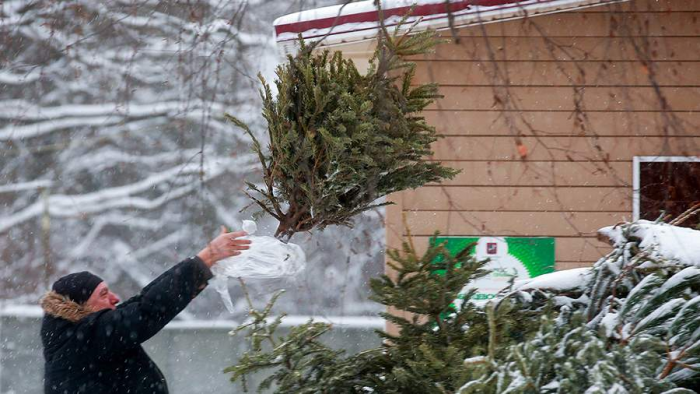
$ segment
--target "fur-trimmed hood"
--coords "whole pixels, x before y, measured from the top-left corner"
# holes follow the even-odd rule
[[[96,311],[54,292],[47,293],[40,302],[45,314],[42,320],[41,338],[46,362],[45,366],[44,385],[46,394],[83,393],[140,394],[167,394],[168,390],[163,374],[144,350],[141,344],[152,337],[185,308],[207,283],[213,274],[201,259],[195,257],[187,259],[168,270],[144,288],[140,294],[124,302],[116,311],[106,310]]]
[[[95,312],[85,305],[79,304],[60,294],[54,291],[49,291],[40,299],[40,304],[44,312],[54,317],[61,318],[74,323]]]

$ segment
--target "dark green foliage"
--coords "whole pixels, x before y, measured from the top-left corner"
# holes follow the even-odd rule
[[[390,389],[398,393],[433,393],[452,392],[469,377],[461,366],[463,359],[480,344],[482,348],[488,342],[485,315],[470,303],[454,303],[459,294],[470,281],[480,278],[487,273],[483,268],[485,262],[477,262],[469,253],[469,247],[452,257],[443,245],[431,245],[423,256],[417,255],[412,244],[404,242],[402,251],[389,251],[390,265],[395,272],[395,277],[384,276],[371,281],[372,299],[395,310],[411,312],[412,316],[402,317],[395,314],[383,313],[383,317],[401,329],[399,335],[380,334],[390,346],[385,349],[391,362],[391,368],[383,371],[386,380],[378,392]],[[466,295],[467,299],[473,294],[473,290]]]
[[[468,376],[463,368],[455,368],[464,358],[485,353],[489,340],[489,330],[485,312],[472,303],[456,301],[468,283],[488,274],[483,268],[487,261],[476,261],[469,253],[471,246],[454,256],[442,245],[431,245],[423,256],[417,255],[412,244],[404,242],[402,251],[392,250],[387,252],[391,260],[388,264],[395,272],[395,277],[384,276],[371,280],[372,299],[392,309],[410,312],[412,316],[408,318],[384,312],[381,316],[401,329],[399,335],[381,334],[383,338],[393,345],[388,350],[404,375],[429,382],[428,375],[442,384],[443,389],[454,390],[457,382],[465,381]],[[513,311],[509,302],[503,302],[499,309],[498,342],[509,343],[527,333],[526,327],[531,319],[527,316]],[[477,291],[473,289],[466,292],[463,298],[468,300]],[[431,363],[431,359],[442,360],[438,363]],[[531,326],[530,331],[537,329]]]
[[[280,221],[276,236],[288,240],[294,233],[332,225],[352,225],[352,216],[383,204],[373,204],[377,199],[391,193],[452,177],[458,172],[423,159],[431,154],[430,144],[438,138],[433,127],[427,125],[419,113],[438,97],[437,86],[433,84],[412,86],[415,64],[401,60],[405,56],[425,53],[438,42],[432,31],[398,36],[382,35],[367,74],[361,74],[351,60],[344,59],[339,51],[333,54],[327,51],[316,53],[302,42],[300,51],[277,68],[277,97],[273,96],[270,86],[262,79],[263,116],[266,120],[269,141],[266,151],[246,125],[231,115],[227,118],[250,135],[262,166],[264,187],[259,187],[249,182],[250,196],[261,209]]]
[[[275,338],[276,321],[266,324],[266,312],[252,312],[253,323],[240,329],[249,328],[248,338],[253,341],[251,350],[234,366],[227,370],[235,380],[264,369],[273,369],[272,374],[260,388],[267,387],[274,382],[277,393],[367,393],[370,388],[376,393],[453,393],[470,378],[469,371],[463,367],[463,359],[485,350],[489,340],[489,332],[485,314],[470,303],[455,304],[454,300],[467,284],[486,273],[483,269],[485,262],[476,262],[466,249],[453,257],[443,245],[431,245],[425,254],[418,256],[412,244],[406,243],[401,251],[391,251],[389,255],[397,272],[396,277],[385,276],[372,280],[372,299],[387,306],[414,312],[414,317],[405,318],[384,314],[387,319],[402,328],[397,336],[379,330],[378,334],[385,339],[383,346],[354,355],[346,356],[323,345],[317,338],[330,327],[324,324],[310,322],[296,328],[286,337]],[[512,343],[506,336],[518,316],[513,313],[499,321],[498,328],[504,343]],[[261,347],[261,338],[268,342],[269,348]]]
[[[259,311],[253,308],[252,303],[248,298],[250,322],[242,325],[231,332],[231,336],[246,331],[245,337],[250,345],[250,350],[243,355],[238,364],[225,369],[224,373],[230,373],[232,381],[242,380],[244,391],[248,392],[246,377],[257,372],[273,372],[262,381],[257,389],[262,391],[274,386],[277,393],[330,393],[355,392],[342,390],[344,384],[352,385],[356,378],[363,375],[363,370],[370,367],[366,360],[371,361],[372,354],[380,349],[361,353],[349,359],[342,358],[343,352],[330,349],[319,341],[319,337],[332,328],[329,324],[310,321],[302,325],[293,327],[287,336],[277,335],[277,330],[284,316],[270,317],[271,308],[282,292],[277,292],[263,310]]]

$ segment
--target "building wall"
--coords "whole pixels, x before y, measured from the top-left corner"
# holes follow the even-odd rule
[[[596,238],[596,229],[632,218],[632,156],[675,155],[700,155],[700,0],[633,0],[628,3],[472,27],[442,34],[453,42],[441,44],[433,55],[417,58],[416,82],[438,82],[445,97],[425,112],[426,120],[446,136],[434,144],[434,159],[463,170],[454,180],[392,195],[390,200],[397,204],[387,209],[387,244],[398,248],[408,225],[416,243],[423,246],[436,229],[444,235],[555,236],[557,270],[590,265],[610,249]]]

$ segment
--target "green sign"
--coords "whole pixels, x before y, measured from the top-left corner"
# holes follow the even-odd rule
[[[476,287],[478,290],[472,300],[483,301],[494,298],[498,292],[507,286],[511,278],[518,280],[528,279],[554,271],[555,259],[555,238],[540,237],[536,238],[518,237],[437,237],[432,241],[438,244],[446,242],[446,247],[451,253],[455,254],[471,244],[477,244],[472,249],[471,253],[479,260],[490,259],[489,263],[484,267],[492,272],[490,274],[474,282],[469,287],[470,289]]]

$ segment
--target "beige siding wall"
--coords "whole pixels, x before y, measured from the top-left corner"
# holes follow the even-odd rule
[[[460,43],[441,44],[434,55],[418,59],[417,82],[439,82],[444,97],[425,113],[427,120],[447,136],[434,144],[434,159],[463,171],[454,180],[394,195],[390,199],[398,204],[387,210],[387,242],[390,247],[398,247],[408,225],[418,245],[425,246],[430,235],[437,230],[446,235],[555,236],[557,269],[589,265],[608,251],[608,247],[594,238],[598,228],[632,218],[632,157],[639,155],[700,155],[700,0],[634,0],[622,6],[602,7],[456,30]]]

